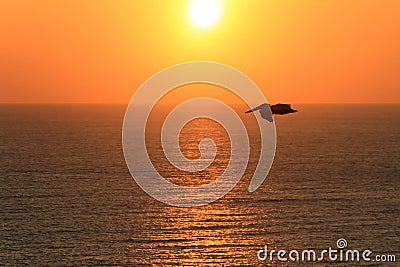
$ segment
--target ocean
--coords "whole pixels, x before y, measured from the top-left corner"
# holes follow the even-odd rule
[[[398,264],[400,256],[400,105],[301,104],[293,106],[300,112],[283,116],[276,116],[277,144],[275,159],[268,177],[255,192],[249,193],[247,189],[250,178],[248,172],[234,189],[224,197],[208,205],[191,208],[172,207],[151,198],[136,184],[129,172],[124,159],[121,134],[126,105],[0,105],[0,225],[0,266],[311,266],[396,266],[396,263],[378,262],[374,255],[388,256],[395,255]],[[281,261],[274,255],[273,259],[259,260],[259,250],[291,251],[314,250],[319,252],[330,247],[337,249],[338,239],[346,239],[346,249],[371,250],[371,261],[349,262],[324,258],[320,261]],[[175,183],[208,183],[224,166],[226,157],[222,156],[208,174],[188,180],[181,176],[170,175]],[[193,143],[196,138],[210,132],[209,128],[197,125],[197,130],[183,135],[183,144],[188,143],[188,155],[197,151]]]

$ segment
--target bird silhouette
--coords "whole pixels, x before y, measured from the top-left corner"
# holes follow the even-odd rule
[[[245,113],[249,113],[257,111],[260,111],[261,117],[266,120],[273,123],[273,119],[272,114],[283,115],[297,112],[297,110],[292,109],[290,104],[284,104],[278,103],[280,104],[271,105],[264,103],[252,109],[245,112]]]

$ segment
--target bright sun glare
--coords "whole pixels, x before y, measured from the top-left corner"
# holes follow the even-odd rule
[[[218,0],[192,0],[190,6],[189,11],[189,15],[191,20],[195,25],[199,27],[204,28],[208,27],[216,23],[217,19],[219,18],[220,12],[220,6]]]

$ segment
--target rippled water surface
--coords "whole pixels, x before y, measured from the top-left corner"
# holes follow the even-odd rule
[[[400,167],[400,105],[297,105],[298,113],[276,118],[277,136],[277,152],[271,171],[263,185],[252,194],[247,191],[250,175],[246,175],[228,195],[212,204],[195,208],[178,208],[165,205],[147,196],[135,183],[131,177],[124,161],[121,142],[121,130],[125,105],[0,105],[0,205],[1,221],[0,266],[7,266],[220,266],[244,266],[291,265],[276,260],[264,262],[257,260],[257,252],[266,245],[271,249],[312,249],[321,250],[336,246],[336,239],[345,238],[350,249],[371,249],[374,253],[395,254],[400,261]],[[222,143],[218,160],[207,173],[191,178],[170,174],[170,180],[178,184],[205,183],[211,181],[226,163],[229,144]],[[206,133],[212,125],[194,123],[192,129],[182,133],[183,143],[187,143],[183,153],[188,157],[196,157],[196,138]],[[223,132],[211,131],[217,143],[224,142]],[[333,262],[326,261],[316,264],[324,266]],[[158,152],[155,144],[152,152]]]

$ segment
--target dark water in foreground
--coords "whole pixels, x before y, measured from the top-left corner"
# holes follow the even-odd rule
[[[275,160],[268,178],[258,190],[251,194],[246,191],[247,182],[241,182],[232,192],[213,204],[196,208],[175,208],[160,203],[147,196],[133,181],[124,162],[121,144],[121,128],[125,106],[87,105],[0,105],[0,112],[0,238],[0,266],[181,266],[226,266],[311,265],[311,262],[300,263],[271,261],[264,262],[257,260],[257,251],[268,245],[269,249],[299,250],[336,248],[336,239],[343,238],[347,239],[349,249],[370,250],[375,254],[394,254],[400,262],[400,105],[296,105],[300,113],[276,118],[278,142]],[[348,263],[331,262],[327,259],[315,265],[352,265]],[[353,265],[368,265],[362,261]],[[388,266],[371,262],[373,266]]]

